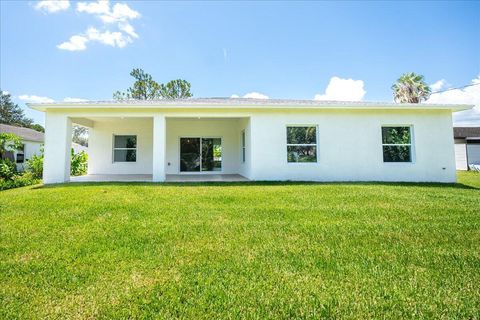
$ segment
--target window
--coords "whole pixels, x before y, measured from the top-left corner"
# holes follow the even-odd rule
[[[287,161],[295,163],[296,162],[317,162],[317,126],[288,126],[287,129]]]
[[[382,136],[383,158],[384,162],[412,162],[411,141],[411,127],[407,126],[399,126],[397,127],[382,127]]]
[[[114,135],[114,139],[113,160],[115,162],[136,162],[137,142],[137,137],[134,135]]]
[[[245,130],[242,130],[241,135],[242,154],[242,162],[245,163],[246,159],[246,149],[245,134]]]
[[[25,159],[25,144],[21,144],[23,145],[17,150],[16,159],[16,163],[24,163]]]

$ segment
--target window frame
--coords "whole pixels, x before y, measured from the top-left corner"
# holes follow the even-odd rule
[[[246,161],[246,133],[244,128],[242,131],[241,129],[241,157],[242,163],[245,163]]]
[[[411,124],[383,124],[380,129],[381,151],[382,163],[388,165],[406,165],[415,163],[414,132],[414,126]],[[383,128],[390,128],[393,127],[408,127],[410,135],[410,144],[393,144],[383,143]],[[410,146],[410,161],[406,162],[402,161],[385,161],[384,156],[384,146]]]
[[[311,124],[287,124],[285,127],[285,135],[286,149],[285,147],[286,153],[286,159],[285,157],[287,164],[297,165],[295,164],[307,165],[318,164],[320,160],[319,153],[319,128],[318,124],[313,124],[309,123]],[[313,144],[292,144],[288,143],[288,128],[291,127],[314,127],[316,131],[315,132],[315,143]],[[315,147],[315,150],[316,160],[311,162],[292,162],[288,161],[288,147],[290,146],[294,146]]]
[[[112,163],[137,163],[138,159],[138,135],[136,134],[113,134],[112,137]],[[135,137],[136,147],[134,148],[116,148],[115,145],[115,138],[118,136],[131,136]],[[135,150],[135,161],[115,161],[115,151],[118,150]]]

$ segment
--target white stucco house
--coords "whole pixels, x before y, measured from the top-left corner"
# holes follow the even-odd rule
[[[454,134],[455,147],[456,165],[457,170],[468,170],[473,165],[480,166],[480,127],[455,127],[453,132]]]
[[[28,128],[21,127],[3,124],[0,124],[0,133],[9,133],[14,134],[18,136],[22,139],[22,149],[11,152],[6,156],[16,163],[16,167],[18,171],[24,171],[26,163],[33,155],[38,155],[41,153],[41,149],[44,142],[44,133]]]
[[[198,177],[205,180],[212,175],[234,175],[251,180],[360,181],[407,181],[456,182],[454,142],[452,134],[452,112],[473,108],[469,105],[404,104],[365,102],[332,102],[307,100],[196,98],[183,100],[68,102],[29,104],[31,108],[45,112],[46,120],[44,183],[59,183],[69,181],[69,155],[72,123],[89,127],[89,153],[88,176],[108,180],[120,180],[135,177],[151,181],[171,181],[173,177]]]
[[[20,137],[22,141],[22,148],[18,150],[10,152],[7,156],[16,163],[17,171],[24,171],[27,165],[27,161],[31,159],[33,155],[40,155],[44,142],[44,133],[28,128],[21,127],[3,124],[0,124],[0,133],[11,133],[16,135]],[[88,148],[77,143],[72,142],[71,146],[75,153],[84,152],[88,153]]]

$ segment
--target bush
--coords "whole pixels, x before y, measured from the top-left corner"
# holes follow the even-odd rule
[[[33,174],[30,172],[24,172],[26,173],[13,175],[11,179],[10,180],[2,179],[0,177],[0,191],[9,189],[32,185],[40,183],[40,180],[35,178]]]
[[[71,150],[71,170],[70,175],[77,176],[87,174],[88,155],[83,151],[79,153],[75,154],[73,148]],[[36,179],[41,179],[43,175],[43,171],[44,157],[43,152],[39,155],[33,155],[31,159],[27,163],[27,171],[32,173]]]
[[[76,176],[83,175],[87,173],[88,156],[84,151],[78,152],[80,153],[75,154],[73,149],[72,147],[71,154],[71,174],[72,176]]]
[[[6,180],[10,180],[15,175],[16,171],[16,166],[14,162],[8,159],[0,159],[0,179]]]
[[[43,152],[39,155],[33,155],[30,160],[27,161],[27,166],[26,168],[27,172],[31,173],[36,179],[41,179],[43,175],[43,167],[44,159]]]

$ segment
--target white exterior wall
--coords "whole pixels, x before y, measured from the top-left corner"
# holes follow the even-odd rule
[[[179,137],[221,137],[223,146],[223,173],[239,173],[252,180],[301,180],[324,181],[417,181],[454,182],[456,178],[454,144],[452,132],[451,110],[379,110],[312,109],[246,110],[172,109],[130,110],[87,110],[47,112],[45,182],[61,182],[63,175],[62,171],[67,165],[62,158],[67,144],[65,136],[69,131],[69,117],[93,119],[89,140],[89,174],[154,174],[156,181],[161,181],[164,174],[179,174]],[[318,163],[287,163],[286,130],[287,125],[318,125]],[[384,163],[381,140],[381,125],[409,125],[413,126],[412,149],[413,163]],[[137,163],[113,163],[113,134],[137,134]],[[246,132],[246,163],[241,162],[241,130]],[[165,141],[155,138],[165,125]],[[164,160],[163,174],[160,166]],[[163,148],[165,157],[161,156]],[[160,167],[153,169],[154,164]]]
[[[47,112],[45,119],[45,137],[43,181],[47,184],[54,183],[60,183],[69,181],[70,175],[70,164],[72,132],[72,122],[68,115],[61,112]]]
[[[33,141],[23,140],[22,142],[24,145],[24,162],[22,163],[16,163],[16,165],[17,171],[21,171],[20,172],[25,170],[27,166],[27,160],[31,159],[33,155],[40,155],[43,142]],[[16,162],[17,157],[17,153],[20,153],[16,151],[14,153],[14,161]]]
[[[215,171],[210,173],[235,174],[239,172],[239,168],[241,160],[240,147],[240,137],[239,119],[183,119],[167,118],[166,131],[167,140],[166,145],[167,146],[166,153],[166,174],[176,174],[180,173],[180,137],[209,137],[222,138],[222,172]],[[201,174],[208,174],[206,171]]]
[[[302,180],[325,181],[422,181],[455,182],[456,178],[451,115],[450,111],[398,111],[366,110],[358,111],[324,110],[320,112],[302,112],[276,113],[270,112],[256,113],[251,119],[252,148],[252,180]],[[287,125],[318,125],[318,163],[287,163],[286,130]],[[383,163],[381,129],[382,125],[413,125],[413,134],[412,163]]]
[[[467,164],[467,152],[465,139],[455,139],[455,143],[454,148],[455,146],[455,151],[456,169],[459,170],[466,170],[468,169]]]
[[[239,163],[238,173],[244,176],[249,179],[252,179],[251,170],[251,145],[250,118],[243,118],[238,120],[238,129],[239,135],[238,139],[239,143],[238,147],[239,155],[240,162]],[[243,163],[242,154],[242,131],[246,132],[245,133],[245,160]]]
[[[89,128],[89,147],[88,174],[152,174],[153,135],[153,118],[143,118],[139,119],[131,118],[122,119],[108,119],[94,122],[93,128]],[[113,135],[137,135],[137,162],[113,162]]]

